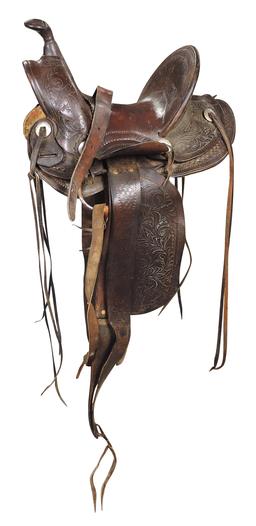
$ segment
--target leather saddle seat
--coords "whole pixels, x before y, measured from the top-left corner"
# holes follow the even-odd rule
[[[153,74],[145,86],[137,102],[129,105],[117,104],[112,104],[110,119],[102,147],[97,158],[102,159],[120,155],[136,154],[147,155],[161,154],[167,151],[165,139],[168,132],[173,128],[183,112],[193,92],[199,74],[199,58],[197,50],[192,46],[184,46],[167,57]]]

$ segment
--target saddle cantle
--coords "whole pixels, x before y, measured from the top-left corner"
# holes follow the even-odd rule
[[[216,352],[213,369],[224,366],[227,350],[228,302],[228,259],[232,214],[234,167],[232,145],[235,134],[235,120],[231,109],[225,102],[209,95],[197,96],[193,95],[199,72],[199,54],[193,46],[185,46],[172,53],[155,71],[145,86],[137,102],[132,104],[112,104],[112,92],[98,86],[93,96],[85,95],[79,90],[48,25],[40,20],[30,20],[24,24],[39,33],[44,38],[44,53],[38,61],[30,60],[23,63],[28,78],[39,103],[27,116],[24,123],[24,134],[27,140],[30,163],[29,179],[35,220],[45,318],[52,348],[54,378],[49,387],[54,384],[60,398],[58,378],[63,356],[62,343],[52,271],[43,186],[43,180],[68,198],[68,212],[71,219],[75,218],[77,199],[82,202],[82,246],[85,264],[84,289],[85,316],[89,348],[78,371],[77,378],[85,365],[92,367],[88,406],[89,423],[95,438],[102,437],[108,442],[105,451],[110,450],[113,456],[113,463],[101,490],[101,504],[106,485],[115,468],[116,457],[113,447],[100,426],[95,422],[94,409],[98,393],[113,367],[123,361],[130,340],[130,316],[165,307],[177,292],[181,310],[180,288],[186,276],[180,280],[180,265],[186,241],[183,198],[185,176],[215,166],[229,154],[230,172],[226,218],[224,261]],[[53,344],[54,336],[60,356],[59,367],[55,364]],[[94,483],[94,470],[90,479],[95,509],[96,505],[96,491]],[[220,361],[221,338],[223,341],[223,354]],[[181,195],[178,189],[180,179],[182,183]]]

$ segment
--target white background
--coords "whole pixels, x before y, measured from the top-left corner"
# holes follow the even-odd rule
[[[255,525],[256,433],[255,262],[255,101],[255,19],[252,2],[199,1],[167,2],[102,1],[38,2],[6,2],[1,14],[1,268],[1,352],[0,385],[1,414],[0,453],[1,493],[0,522],[5,526],[20,524],[28,526],[102,524],[106,525],[155,524],[179,526]],[[229,161],[207,172],[189,176],[186,182],[185,208],[188,238],[193,254],[193,265],[183,289],[184,319],[180,321],[176,298],[159,318],[155,313],[132,318],[132,336],[125,362],[113,371],[101,392],[95,414],[118,452],[118,467],[106,490],[104,512],[93,513],[88,477],[105,444],[92,438],[87,421],[87,399],[89,383],[89,368],[84,371],[79,381],[75,381],[76,370],[87,347],[83,315],[82,288],[83,263],[80,248],[80,231],[72,226],[67,217],[66,199],[49,188],[46,192],[55,277],[64,344],[65,358],[60,383],[69,408],[61,405],[53,390],[41,398],[40,391],[51,377],[50,349],[44,324],[32,324],[42,314],[33,219],[27,178],[28,162],[22,130],[23,118],[36,102],[21,65],[22,59],[39,58],[42,52],[42,40],[37,34],[24,28],[23,21],[34,17],[46,19],[53,29],[57,40],[81,90],[91,95],[98,84],[113,90],[115,102],[134,102],[151,73],[170,52],[184,44],[193,44],[199,49],[202,67],[195,94],[217,94],[232,106],[237,120],[237,134],[235,143],[236,171],[234,217],[230,259],[230,314],[228,359],[225,368],[218,372],[208,373],[214,357],[224,240],[224,223]],[[107,461],[97,480],[99,486],[107,468]]]

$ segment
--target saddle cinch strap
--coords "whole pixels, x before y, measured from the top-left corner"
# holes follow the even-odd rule
[[[44,55],[37,61],[24,61],[24,67],[39,104],[26,118],[24,128],[31,163],[29,177],[36,232],[40,279],[43,299],[43,313],[50,339],[53,365],[53,380],[47,388],[54,384],[59,397],[65,403],[60,393],[58,379],[63,359],[62,342],[53,277],[43,186],[43,180],[68,198],[68,216],[74,221],[77,198],[82,202],[82,246],[85,265],[84,282],[84,307],[89,348],[78,371],[78,377],[85,365],[92,367],[88,403],[88,414],[91,430],[96,438],[105,438],[106,447],[90,478],[95,510],[97,496],[94,480],[95,473],[107,451],[112,454],[113,460],[106,478],[101,488],[101,506],[106,486],[115,469],[117,460],[112,444],[102,429],[94,420],[95,403],[102,385],[114,367],[123,361],[130,340],[130,316],[164,308],[177,292],[181,310],[180,288],[187,274],[180,281],[180,268],[184,246],[187,246],[183,205],[184,180],[187,175],[213,167],[229,154],[229,182],[227,202],[223,268],[216,352],[212,369],[220,369],[225,363],[227,354],[229,250],[232,218],[234,179],[234,162],[232,144],[235,134],[235,120],[231,109],[226,103],[209,95],[197,96],[193,94],[199,71],[199,55],[194,46],[184,46],[173,53],[158,67],[144,87],[137,102],[130,104],[112,104],[112,92],[98,87],[93,97],[84,94],[79,90],[48,25],[40,20],[31,20],[24,25],[40,33],[44,40]],[[56,366],[55,350],[57,344],[60,365]],[[178,190],[178,179],[182,179],[182,196]]]

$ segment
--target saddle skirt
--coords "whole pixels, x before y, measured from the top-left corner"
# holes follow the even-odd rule
[[[29,179],[35,220],[45,318],[51,341],[55,339],[61,360],[57,367],[53,351],[53,380],[47,388],[54,384],[60,398],[64,401],[59,390],[58,377],[63,357],[61,333],[51,266],[47,276],[46,255],[51,261],[43,186],[43,180],[68,199],[68,213],[71,220],[75,219],[76,205],[79,199],[82,207],[82,247],[85,265],[84,290],[85,318],[89,348],[78,371],[79,377],[84,365],[91,367],[91,376],[88,406],[89,423],[95,438],[102,437],[108,442],[105,451],[110,450],[113,456],[113,463],[101,490],[102,504],[106,485],[115,468],[117,455],[103,430],[95,421],[94,408],[99,391],[112,369],[123,361],[130,340],[130,316],[164,308],[177,293],[182,313],[180,288],[186,276],[181,280],[180,269],[185,244],[189,248],[186,240],[183,198],[185,176],[211,168],[220,162],[229,154],[230,170],[226,217],[224,258],[216,352],[213,369],[224,366],[227,351],[228,301],[228,260],[232,213],[234,168],[232,146],[235,134],[235,121],[231,108],[223,101],[208,95],[199,96],[193,95],[199,72],[199,55],[194,46],[185,46],[172,53],[155,71],[143,89],[137,102],[128,105],[112,104],[112,92],[98,86],[93,96],[84,95],[78,88],[47,23],[34,19],[25,23],[26,27],[38,32],[44,38],[44,53],[39,60],[23,61],[24,68],[38,103],[24,120],[24,134],[27,140],[30,163]],[[94,483],[94,470],[90,479],[95,509],[96,505],[96,491]],[[221,340],[223,340],[223,352],[220,358]],[[181,194],[178,187],[181,180]]]

